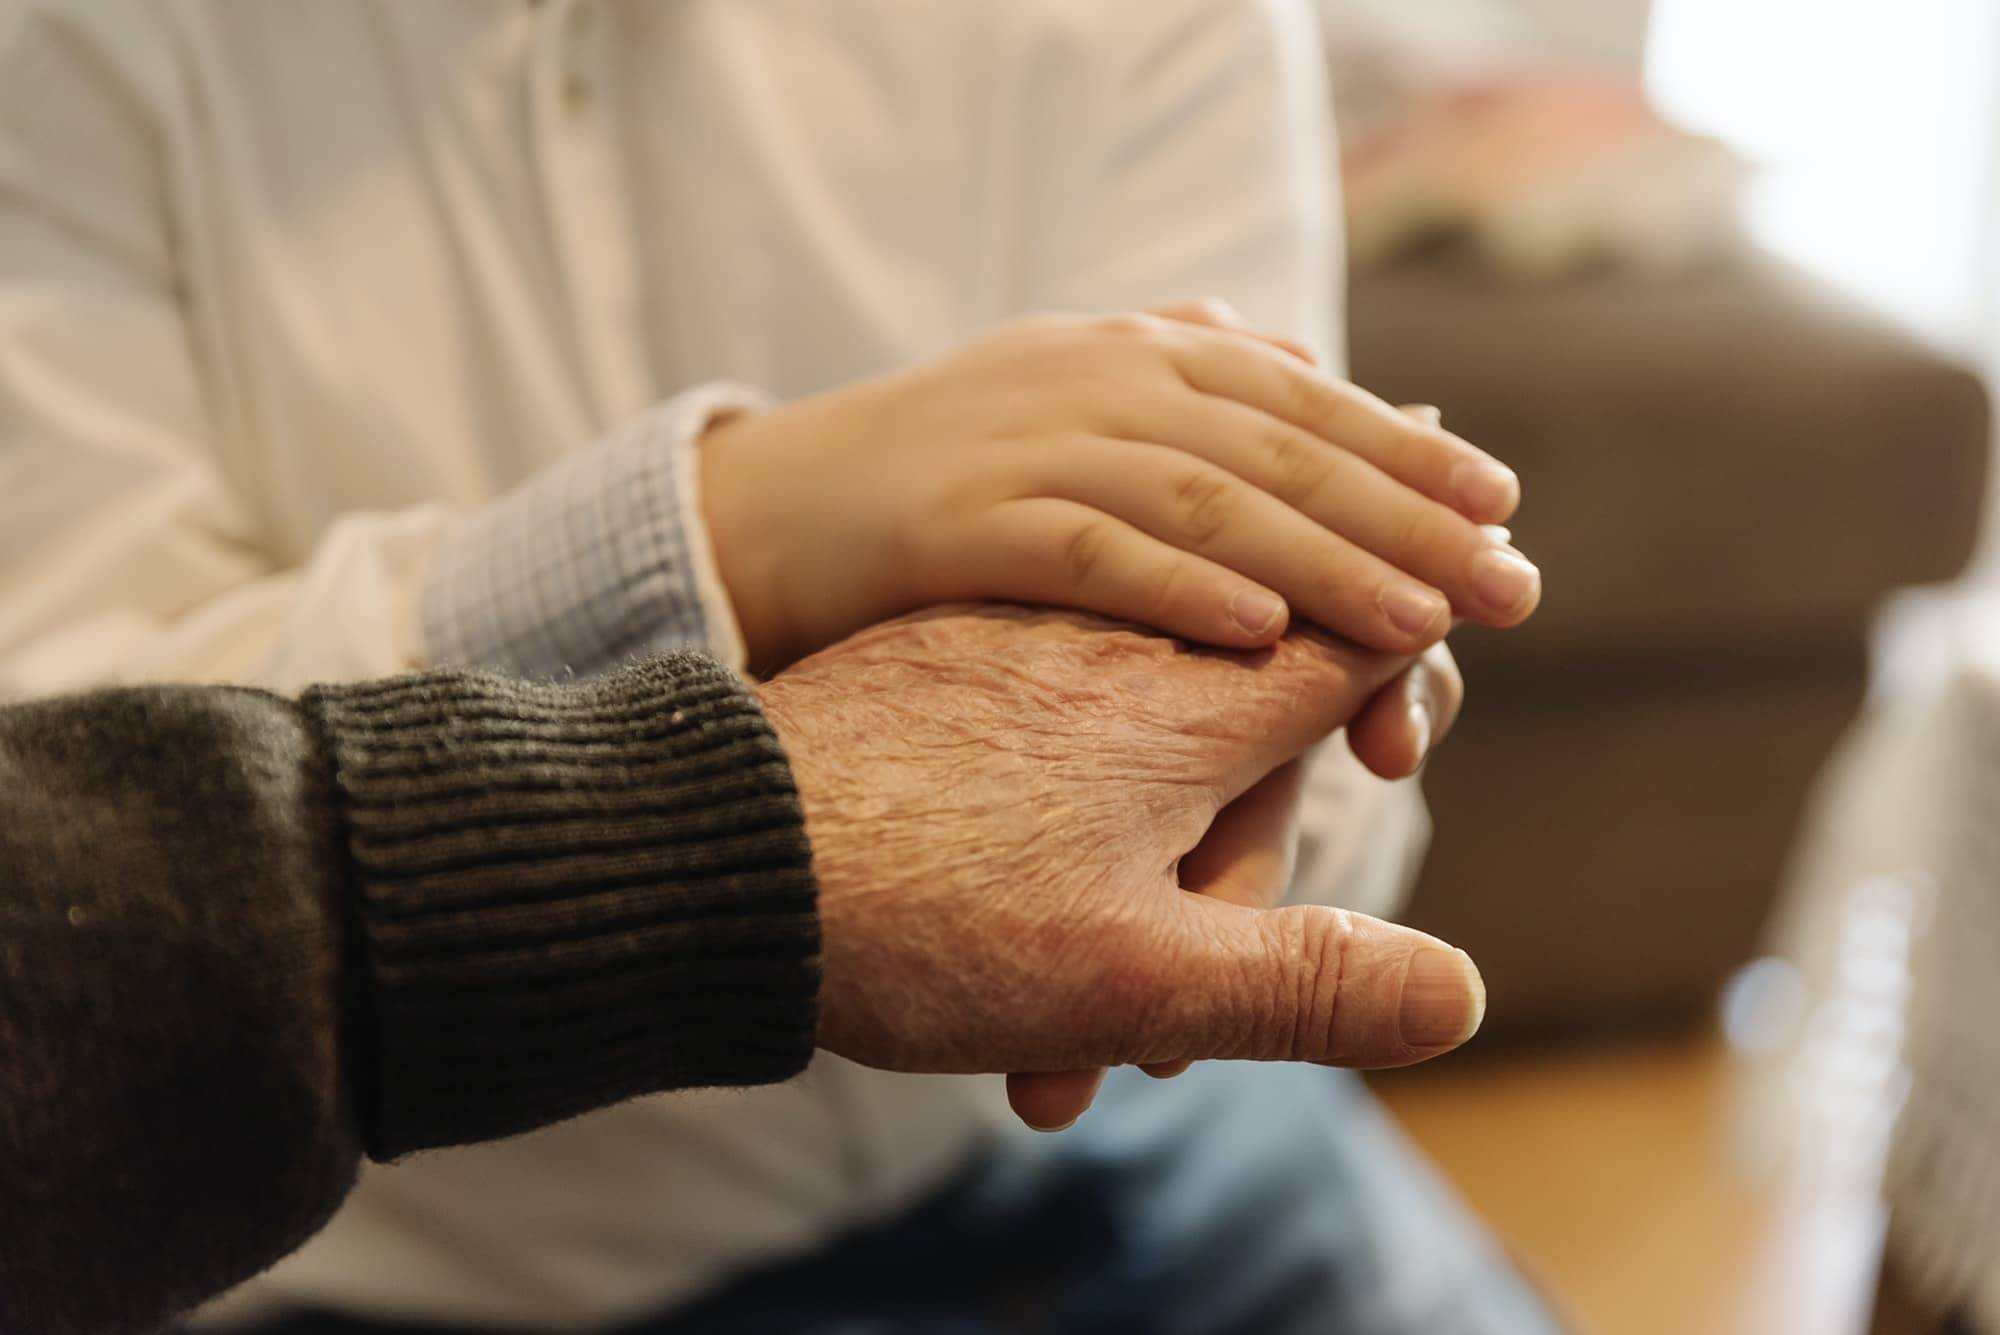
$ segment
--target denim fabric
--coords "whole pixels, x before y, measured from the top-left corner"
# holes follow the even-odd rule
[[[746,1275],[694,1306],[636,1324],[618,1335],[1216,1335],[1223,1332],[1330,1335],[1555,1335],[1562,1327],[1411,1148],[1354,1075],[1314,1067],[1211,1062],[1169,1082],[1153,1082],[1132,1069],[1113,1071],[1092,1111],[1070,1131],[1011,1144],[914,1211],[838,1241],[822,1252]],[[312,1317],[277,1326],[268,1335],[437,1335]]]

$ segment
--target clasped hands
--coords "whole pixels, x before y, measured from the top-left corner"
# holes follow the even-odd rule
[[[1410,774],[1456,714],[1462,687],[1442,638],[1456,619],[1509,627],[1535,610],[1540,577],[1500,528],[1520,498],[1512,472],[1441,427],[1434,412],[1403,412],[1315,368],[1301,346],[1258,334],[1216,302],[1136,316],[1021,320],[930,364],[715,427],[703,444],[703,507],[754,668],[779,671],[760,691],[794,765],[822,889],[822,1046],[868,1064],[911,1071],[1008,1071],[1012,1104],[1032,1126],[1062,1126],[1087,1107],[1106,1064],[1134,1063],[1164,1075],[1197,1058],[1240,1057],[1382,1067],[1424,1059],[1464,1042],[1483,1014],[1484,986],[1464,954],[1412,930],[1324,907],[1275,908],[1289,875],[1300,754],[1341,727],[1361,761],[1387,778]],[[897,615],[966,599],[1073,607],[1075,614],[989,608]]]
[[[1033,1126],[1061,1127],[1087,1107],[1102,1067],[1133,1062],[1166,1074],[1176,1063],[1213,1058],[1298,1060],[1367,1067],[1405,1065],[1457,1047],[1478,1027],[1484,988],[1469,958],[1422,932],[1319,905],[1277,908],[1291,851],[1292,792],[1299,755],[1351,719],[1355,746],[1406,746],[1388,706],[1368,706],[1393,678],[1422,683],[1444,725],[1456,710],[1456,675],[1442,658],[1412,676],[1408,662],[1300,629],[1261,653],[1218,652],[1079,614],[988,607],[930,612],[867,630],[765,682],[759,696],[793,763],[822,894],[821,1046],[865,1064],[904,1071],[1009,1072],[1014,1109]]]

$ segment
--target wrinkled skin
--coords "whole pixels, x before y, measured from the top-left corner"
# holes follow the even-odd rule
[[[1295,631],[1270,650],[1249,654],[1191,649],[1177,641],[1073,613],[949,609],[875,627],[806,660],[759,688],[766,710],[792,758],[820,882],[824,934],[820,1045],[868,1065],[915,1072],[1084,1072],[1113,1063],[1170,1064],[1206,1058],[1292,1059],[1381,1068],[1422,1060],[1463,1043],[1483,1014],[1484,990],[1465,955],[1411,929],[1320,906],[1271,908],[1289,857],[1294,758],[1351,719],[1411,661],[1361,651],[1313,632]],[[1445,980],[1423,988],[1422,1026],[1407,1033],[1401,1002],[1413,956],[1439,951]],[[1076,1102],[1051,1075],[1050,1107]]]

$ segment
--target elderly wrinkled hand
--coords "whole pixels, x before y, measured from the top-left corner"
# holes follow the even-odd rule
[[[878,1068],[939,1072],[1057,1072],[1214,1058],[1316,1061],[1373,1068],[1418,1062],[1464,1043],[1482,1019],[1485,990],[1469,957],[1422,932],[1321,906],[1263,907],[1259,896],[1189,892],[1180,867],[1236,800],[1353,717],[1412,661],[1357,649],[1306,630],[1254,655],[1192,649],[1178,641],[1076,614],[988,608],[932,612],[873,628],[806,660],[759,688],[767,712],[790,754],[814,852],[824,937],[820,1045]]]

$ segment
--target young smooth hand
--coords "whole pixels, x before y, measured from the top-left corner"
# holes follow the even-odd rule
[[[966,600],[1065,606],[1135,622],[1201,643],[1244,650],[1276,643],[1295,614],[1366,647],[1411,656],[1444,637],[1455,617],[1497,627],[1528,617],[1541,596],[1538,571],[1496,531],[1520,499],[1513,472],[1425,416],[1408,414],[1316,368],[1296,345],[1247,333],[1219,303],[1199,303],[1155,313],[1097,317],[1050,315],[1018,320],[932,363],[719,424],[702,441],[703,502],[722,577],[734,602],[754,670],[768,672],[864,627],[923,606]]]

